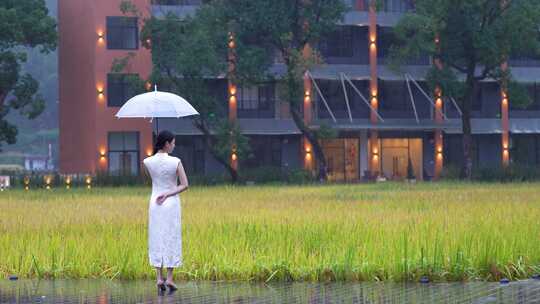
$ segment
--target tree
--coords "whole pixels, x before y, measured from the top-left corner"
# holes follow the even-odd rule
[[[299,130],[311,144],[319,166],[318,179],[322,181],[327,179],[327,166],[322,148],[319,142],[323,135],[311,129],[304,122],[302,114],[302,108],[304,96],[303,81],[304,73],[314,64],[321,61],[316,51],[310,52],[306,50],[315,45],[321,36],[333,30],[346,11],[345,3],[341,0],[302,0],[298,1],[282,0],[214,0],[211,5],[221,17],[222,26],[234,33],[239,51],[243,48],[260,54],[264,53],[267,58],[273,59],[275,50],[283,60],[286,67],[286,73],[281,79],[285,88],[285,101],[289,103],[291,116]],[[253,57],[245,57],[239,54],[238,63],[240,67],[247,61],[249,66],[253,64]],[[259,66],[269,67],[273,62],[266,59]]]
[[[146,47],[151,48],[152,54],[153,70],[151,78],[151,83],[159,83],[161,87],[180,94],[190,101],[200,114],[193,118],[193,124],[203,135],[205,144],[212,155],[228,172],[233,183],[237,182],[240,178],[238,172],[230,163],[230,153],[234,149],[238,159],[242,159],[249,151],[248,139],[241,133],[238,124],[228,122],[225,107],[227,98],[212,88],[212,79],[227,73],[227,32],[217,25],[212,11],[201,8],[195,18],[188,17],[183,18],[170,14],[161,19],[152,17],[144,21],[141,38]]]
[[[44,99],[38,94],[39,84],[30,74],[21,72],[22,65],[26,62],[27,57],[26,48],[38,48],[41,53],[48,53],[56,49],[57,42],[56,21],[48,15],[48,10],[43,0],[2,0],[0,4],[0,143],[15,144],[17,135],[17,127],[8,122],[6,117],[11,110],[16,110],[22,115],[30,119],[37,117],[44,110]]]
[[[540,0],[416,0],[416,13],[408,14],[400,20],[395,29],[397,43],[392,50],[392,56],[395,64],[400,65],[407,59],[421,55],[429,55],[440,62],[440,66],[435,65],[429,70],[427,79],[433,91],[437,86],[442,89],[443,95],[455,98],[462,111],[463,141],[463,160],[461,176],[469,179],[472,174],[472,151],[471,118],[472,104],[481,81],[490,79],[499,83],[503,89],[508,91],[509,98],[512,103],[524,105],[528,102],[523,88],[512,81],[511,67],[503,68],[510,55],[540,54]]]

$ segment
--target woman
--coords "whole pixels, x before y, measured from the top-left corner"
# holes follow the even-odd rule
[[[157,270],[157,287],[164,292],[168,286],[171,291],[178,289],[173,280],[173,269],[182,266],[181,221],[181,206],[178,194],[188,189],[188,181],[180,159],[169,155],[175,148],[175,137],[170,131],[161,131],[157,137],[153,156],[144,159],[143,163],[152,180],[152,192],[149,207],[149,219],[148,232],[149,256],[150,264]],[[162,271],[163,267],[167,268],[167,277],[164,281]]]

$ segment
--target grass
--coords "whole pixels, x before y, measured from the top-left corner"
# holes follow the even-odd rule
[[[369,280],[416,281],[424,275],[435,281],[496,280],[501,278],[520,279],[540,272],[540,184],[482,184],[450,183],[409,185],[405,184],[383,183],[366,185],[219,187],[194,187],[182,195],[182,217],[184,266],[176,271],[177,278],[186,280],[299,281],[346,281]],[[65,189],[0,192],[0,276],[16,274],[21,277],[138,279],[153,277],[154,273],[147,260],[147,213],[149,188]]]

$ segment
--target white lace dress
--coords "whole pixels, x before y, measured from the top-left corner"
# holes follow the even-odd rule
[[[155,201],[158,196],[168,191],[177,186],[177,169],[180,162],[179,158],[170,156],[165,153],[158,153],[153,156],[147,158],[143,161],[146,168],[152,179],[152,192],[149,204],[149,212],[148,235],[149,257],[150,264],[155,267],[175,268],[182,266],[181,212],[181,203],[178,195],[166,199],[162,205],[158,205]]]

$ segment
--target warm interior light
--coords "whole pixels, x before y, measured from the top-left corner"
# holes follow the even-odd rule
[[[230,91],[230,95],[236,95],[237,90],[236,87],[237,86],[231,86],[229,90]]]
[[[98,31],[98,39],[101,43],[104,39],[104,35],[103,31]]]
[[[106,151],[103,149],[101,149],[99,153],[100,158],[101,160],[105,160],[106,158]]]
[[[100,98],[103,98],[104,96],[104,89],[101,87],[100,86],[97,90],[99,99]]]
[[[86,184],[87,184],[87,188],[90,189],[91,189],[91,186],[92,180],[91,176],[87,176],[85,180]]]
[[[237,154],[233,152],[231,156],[232,160],[235,161],[237,160]]]
[[[236,96],[232,95],[234,96],[230,96],[230,102],[232,103],[236,103],[237,99],[236,100]]]

